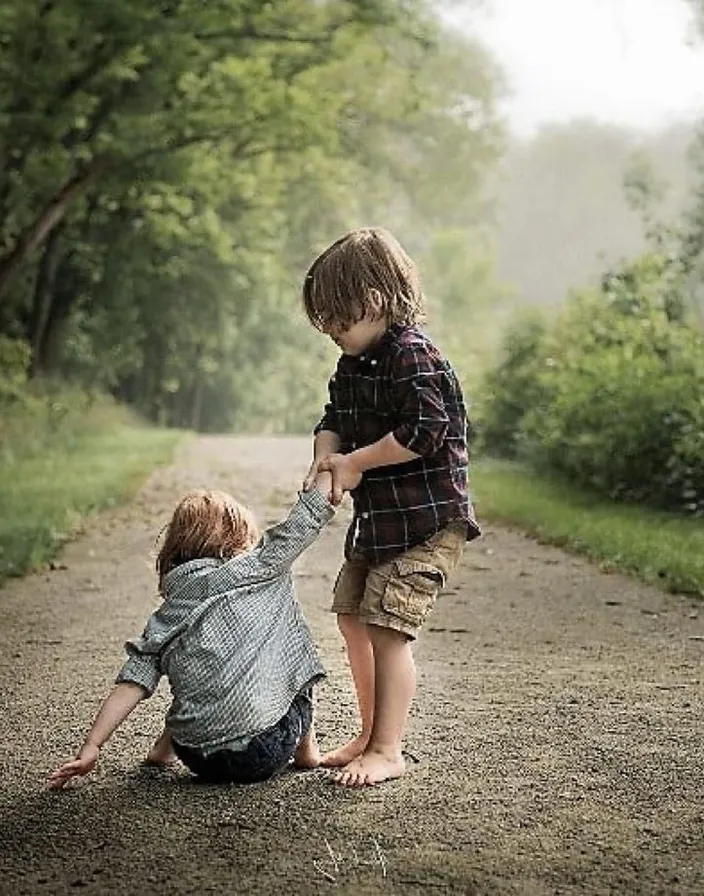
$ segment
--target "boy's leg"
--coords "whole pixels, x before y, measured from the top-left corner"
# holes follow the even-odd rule
[[[311,715],[310,723],[307,731],[301,738],[293,754],[293,763],[296,768],[307,769],[313,769],[319,767],[321,763],[321,755],[315,734],[314,726],[315,714],[314,697],[311,689],[310,699]]]
[[[354,685],[361,722],[361,733],[342,746],[323,755],[321,764],[330,767],[342,767],[361,754],[367,745],[370,736],[373,719],[374,695],[374,666],[372,646],[367,627],[358,620],[359,608],[365,592],[369,563],[360,556],[354,555],[344,562],[335,584],[332,611],[337,614],[338,627],[344,639]]]
[[[293,763],[296,768],[312,769],[319,767],[321,763],[321,756],[315,735],[313,722],[311,724],[308,733],[302,737],[294,753],[293,759]]]
[[[373,651],[375,692],[372,731],[363,754],[351,762],[334,777],[337,782],[346,786],[359,786],[376,783],[403,775],[405,768],[401,748],[407,717],[415,691],[415,668],[411,644],[434,605],[438,593],[459,561],[466,541],[466,524],[451,524],[421,544],[412,548],[392,561],[373,568],[367,575],[364,596],[359,609],[359,621],[366,624]]]
[[[373,646],[368,627],[354,615],[349,613],[340,613],[338,617],[338,625],[346,644],[348,659],[356,693],[357,703],[361,721],[361,731],[359,735],[340,747],[323,755],[321,765],[329,767],[339,767],[344,766],[363,753],[368,743],[371,734],[374,715],[375,685]]]
[[[169,766],[176,762],[178,758],[174,750],[170,735],[166,727],[162,733],[152,746],[145,760],[148,765],[161,766]]]
[[[339,771],[335,777],[337,783],[347,786],[361,786],[379,783],[403,775],[406,767],[401,750],[403,736],[409,709],[415,692],[415,666],[409,638],[401,632],[375,625],[368,625],[368,630],[373,649],[375,676],[375,695],[373,711],[373,723],[369,739],[363,753]]]

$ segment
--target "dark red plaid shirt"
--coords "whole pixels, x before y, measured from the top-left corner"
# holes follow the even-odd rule
[[[400,445],[421,456],[406,463],[369,469],[352,493],[354,516],[346,540],[345,555],[358,551],[376,565],[422,542],[454,520],[466,521],[468,541],[480,534],[468,495],[467,417],[461,389],[454,370],[427,336],[415,328],[396,325],[389,328],[379,342],[358,357],[342,355],[329,384],[329,400],[314,433],[325,429],[339,434],[342,454],[375,443],[391,432]]]

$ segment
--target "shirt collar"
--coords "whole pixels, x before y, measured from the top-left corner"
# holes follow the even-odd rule
[[[165,594],[178,588],[186,578],[207,574],[208,572],[221,566],[223,561],[216,558],[198,558],[182,564],[169,571],[164,577],[162,581],[162,592]]]
[[[390,346],[407,327],[401,324],[391,324],[384,332],[379,340],[363,352],[358,356],[352,358],[352,360],[364,363],[374,359],[378,359],[383,356]]]

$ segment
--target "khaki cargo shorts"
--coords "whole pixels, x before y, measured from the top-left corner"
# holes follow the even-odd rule
[[[457,520],[432,536],[428,540],[385,563],[373,565],[360,555],[354,555],[342,565],[335,584],[332,611],[338,614],[354,614],[362,622],[400,631],[412,639],[416,638],[419,629],[433,608],[439,593],[445,586],[449,575],[459,563],[466,543],[467,523]]]

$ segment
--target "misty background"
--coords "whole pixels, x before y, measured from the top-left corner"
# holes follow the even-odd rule
[[[462,3],[454,5],[447,17],[455,25],[481,37],[501,65],[505,93],[498,106],[507,126],[506,148],[496,176],[495,240],[497,276],[510,287],[518,304],[553,306],[561,302],[570,290],[593,282],[616,261],[642,253],[648,247],[643,217],[629,196],[626,184],[633,173],[648,177],[654,189],[651,211],[663,225],[675,223],[689,204],[697,179],[691,150],[704,112],[704,49],[695,42],[693,8],[684,0],[539,0],[527,4],[514,0],[494,0],[472,15]]]

